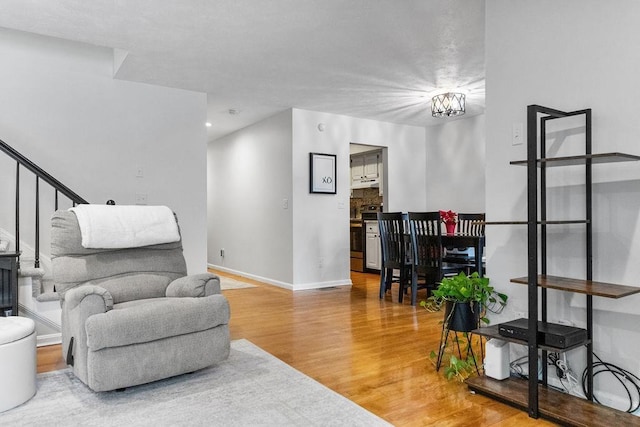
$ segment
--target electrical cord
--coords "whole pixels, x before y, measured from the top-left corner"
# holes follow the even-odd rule
[[[518,376],[523,379],[528,379],[528,356],[526,355],[521,357],[510,362],[510,372]],[[538,364],[538,377],[541,377],[542,373],[542,368],[541,364]],[[523,366],[527,366],[527,370],[524,369]]]
[[[610,363],[604,362],[594,353],[593,354],[598,361],[593,364],[593,378],[602,373],[609,372],[616,378],[625,389],[629,400],[629,406],[626,412],[633,413],[640,409],[640,378],[632,373]],[[547,357],[547,365],[556,367],[556,374],[562,386],[566,392],[586,398],[587,394],[587,369],[584,370],[582,376],[582,393],[577,389],[580,383],[578,379],[568,366],[566,360],[561,359],[559,353],[549,353]],[[510,371],[521,378],[528,379],[528,374],[523,367],[528,365],[528,356],[523,356],[510,362]],[[597,398],[594,392],[593,399],[597,404],[602,404]],[[539,376],[541,372],[541,368],[539,365]]]
[[[637,376],[615,365],[602,361],[594,352],[593,355],[598,361],[593,364],[593,379],[597,375],[606,372],[611,373],[620,383],[625,389],[629,399],[629,407],[626,412],[633,413],[640,409],[640,378]],[[585,368],[582,375],[582,386],[585,396],[588,395],[587,384],[587,369]],[[596,398],[595,393],[592,396],[594,401],[600,404],[602,403]],[[635,392],[635,400],[634,397],[634,390]]]
[[[523,368],[523,365],[527,364],[528,356],[523,356],[510,362],[510,371],[515,374],[524,379],[527,379],[528,377]]]
[[[548,359],[548,365],[555,366],[556,368],[556,376],[562,380],[566,376],[565,372],[567,369],[566,363],[559,359],[559,353],[549,353],[547,357]]]

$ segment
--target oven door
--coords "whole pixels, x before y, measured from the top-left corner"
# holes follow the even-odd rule
[[[364,240],[362,222],[357,223],[352,223],[350,229],[350,269],[354,271],[363,272],[364,270],[364,257],[363,248]]]
[[[351,225],[350,230],[350,249],[351,253],[356,252],[363,253],[363,230],[362,225],[357,226]]]

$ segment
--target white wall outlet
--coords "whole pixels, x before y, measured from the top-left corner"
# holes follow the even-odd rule
[[[135,204],[138,205],[147,205],[147,202],[148,198],[147,194],[141,193],[136,193],[135,196]]]
[[[287,198],[284,198],[282,201],[282,208],[284,209],[288,209],[289,207],[289,202]]]
[[[514,146],[523,144],[523,132],[524,132],[522,123],[514,123],[512,127],[512,145]]]
[[[143,178],[144,176],[144,169],[141,167],[137,167],[136,173],[136,177],[139,178]]]
[[[325,261],[323,257],[320,257],[318,262],[318,266],[320,269],[324,268],[324,265]]]

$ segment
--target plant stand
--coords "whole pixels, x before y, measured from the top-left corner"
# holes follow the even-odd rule
[[[436,364],[436,370],[439,371],[448,342],[450,332],[454,333],[454,339],[457,346],[459,357],[463,358],[458,335],[458,332],[462,333],[468,344],[467,346],[465,358],[472,357],[476,372],[480,374],[475,355],[472,346],[472,336],[471,331],[475,330],[478,326],[479,320],[479,306],[477,302],[472,310],[470,303],[459,303],[447,301],[445,313],[445,317],[442,328],[439,349]],[[481,359],[484,358],[482,342],[480,342]]]
[[[447,345],[449,333],[453,332],[455,336],[454,340],[457,346],[459,357],[463,358],[458,335],[458,331],[454,331],[449,329],[444,325],[441,336],[441,342],[436,364],[436,371],[439,371]],[[477,374],[480,375],[480,373],[476,358],[472,346],[472,342],[473,334],[469,332],[461,332],[467,341],[468,345],[466,353],[464,357],[467,358],[471,355],[475,368]],[[481,350],[480,360],[484,359],[484,353],[482,345],[482,336],[478,335],[480,339],[480,352]]]

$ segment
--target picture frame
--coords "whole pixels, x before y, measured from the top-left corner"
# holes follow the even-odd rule
[[[336,194],[336,160],[337,156],[334,154],[314,153],[310,153],[310,193]]]

